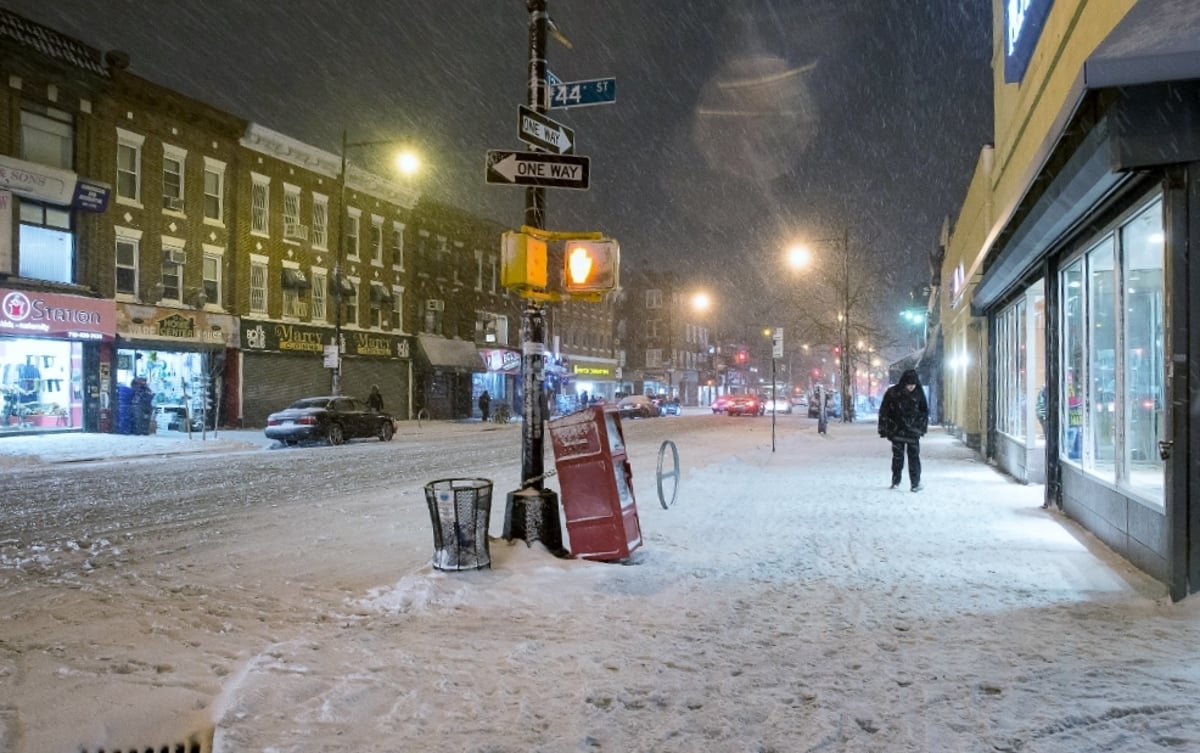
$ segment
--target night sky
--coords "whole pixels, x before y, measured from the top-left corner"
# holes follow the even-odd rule
[[[956,216],[981,145],[991,140],[990,0],[547,0],[550,14],[573,48],[549,40],[548,67],[563,81],[617,77],[617,103],[548,113],[576,131],[577,153],[591,157],[590,191],[547,190],[547,226],[557,230],[599,230],[621,241],[623,265],[676,270],[687,280],[714,287],[725,313],[757,316],[752,302],[779,284],[782,251],[795,239],[825,239],[849,228],[853,243],[893,270],[894,296],[928,280],[928,259],[946,215]],[[523,219],[524,190],[484,183],[486,150],[519,148],[516,107],[525,102],[528,14],[523,0],[453,0],[448,2],[291,0],[0,0],[7,8],[101,48],[126,50],[133,72],[334,153],[346,128],[352,142],[401,136],[420,143],[427,165],[419,183],[424,193],[516,227]],[[384,158],[356,149],[353,162]]]

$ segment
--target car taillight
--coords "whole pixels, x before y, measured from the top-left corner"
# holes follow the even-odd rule
[[[314,425],[318,423],[317,418],[311,415],[305,415],[307,416],[302,416],[296,419],[295,424]]]
[[[268,418],[267,425],[270,426],[275,426],[280,424],[279,420],[274,418]]]

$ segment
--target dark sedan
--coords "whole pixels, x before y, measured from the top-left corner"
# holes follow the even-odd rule
[[[364,403],[352,397],[338,396],[307,397],[296,401],[283,410],[268,416],[265,436],[290,446],[302,441],[325,440],[334,446],[356,438],[377,438],[382,441],[390,441],[394,433],[393,419],[389,414],[368,410]]]
[[[617,409],[621,419],[650,418],[660,416],[661,412],[659,408],[650,397],[642,395],[634,395],[621,399],[617,404]]]

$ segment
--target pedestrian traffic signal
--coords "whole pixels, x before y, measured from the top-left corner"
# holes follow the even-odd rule
[[[744,350],[737,351],[736,358],[737,362],[741,364],[745,364],[748,360],[748,352]]]
[[[568,241],[564,247],[564,291],[568,293],[591,293],[612,291],[618,285],[619,257],[619,244],[613,239],[579,240]]]
[[[545,241],[523,233],[508,231],[502,233],[501,286],[518,290],[543,289],[547,287],[547,245]]]

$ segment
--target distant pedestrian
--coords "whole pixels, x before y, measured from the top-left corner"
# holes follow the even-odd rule
[[[379,413],[384,410],[384,401],[377,385],[372,385],[371,390],[367,398],[366,402],[367,408],[373,412]]]
[[[896,489],[900,484],[907,455],[908,473],[912,491],[916,492],[923,488],[921,483],[920,438],[927,432],[929,411],[927,400],[915,370],[909,369],[903,373],[898,383],[889,388],[885,393],[879,410],[878,429],[879,436],[887,439],[892,443],[891,488]]]
[[[490,393],[485,389],[478,398],[478,406],[481,413],[481,420],[488,423],[490,415]]]
[[[818,433],[821,435],[827,435],[828,403],[828,399],[827,394],[822,385],[816,385],[814,392],[814,399],[817,405]]]
[[[588,407],[589,403],[589,396],[587,390],[582,390],[579,395],[579,405],[584,408]]]

